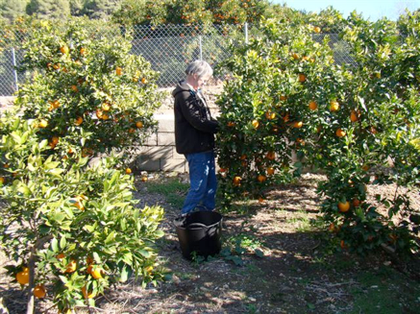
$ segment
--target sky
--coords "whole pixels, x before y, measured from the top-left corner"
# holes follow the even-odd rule
[[[355,10],[365,18],[370,20],[375,21],[385,16],[386,17],[392,20],[396,20],[400,14],[404,13],[407,7],[411,12],[419,8],[420,8],[420,0],[271,0],[271,3],[282,4],[286,3],[287,7],[299,10],[304,10],[307,12],[317,12],[330,6],[337,10],[346,18],[348,17],[351,12]]]

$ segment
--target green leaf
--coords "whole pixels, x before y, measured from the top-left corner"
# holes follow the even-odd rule
[[[67,244],[66,238],[65,237],[61,237],[60,242],[60,247],[61,249],[65,249],[65,248]]]
[[[136,251],[141,254],[143,257],[148,258],[151,256],[150,252],[146,250],[142,249],[140,249]]]
[[[59,252],[58,244],[58,240],[55,238],[54,237],[51,241],[51,247],[54,252]]]
[[[123,283],[127,281],[128,279],[129,272],[128,272],[126,267],[122,267],[124,268],[121,271],[121,272],[120,276],[119,281]]]

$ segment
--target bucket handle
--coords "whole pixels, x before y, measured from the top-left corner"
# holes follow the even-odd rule
[[[207,229],[210,227],[202,223],[197,222],[193,222],[193,223],[187,225],[186,228],[191,229],[196,229],[203,228]]]

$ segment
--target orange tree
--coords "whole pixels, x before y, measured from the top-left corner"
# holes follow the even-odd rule
[[[324,34],[319,25],[303,23],[299,20],[267,21],[261,24],[262,36],[246,46],[238,48],[225,65],[231,71],[232,76],[218,102],[221,108],[221,135],[218,140],[221,172],[221,189],[226,206],[235,198],[248,195],[262,197],[266,187],[280,179],[287,179],[291,174],[298,175],[305,164],[324,171],[327,179],[319,184],[319,193],[324,196],[321,209],[328,224],[343,248],[350,248],[360,252],[386,245],[405,251],[413,248],[414,240],[409,221],[404,219],[398,227],[392,220],[393,216],[410,212],[409,200],[401,195],[391,200],[380,199],[389,212],[385,214],[367,201],[367,184],[372,182],[370,178],[376,174],[375,184],[395,182],[399,185],[410,185],[418,180],[416,152],[412,140],[418,137],[418,69],[413,61],[418,60],[417,40],[409,36],[401,36],[396,24],[386,20],[371,23],[353,14],[341,35],[348,47],[352,62],[340,64],[334,61],[334,51],[328,34]],[[414,15],[403,22],[408,34],[414,34],[418,17]]]
[[[28,313],[34,309],[34,297],[52,299],[61,311],[84,305],[93,305],[95,296],[101,293],[113,283],[126,280],[133,273],[145,283],[161,278],[161,272],[156,269],[156,254],[153,242],[163,234],[157,227],[164,211],[158,207],[136,209],[132,193],[134,187],[130,169],[122,166],[121,156],[112,151],[140,143],[155,124],[152,118],[152,111],[159,103],[159,95],[154,91],[156,74],[142,58],[129,55],[129,41],[124,38],[94,38],[84,30],[80,21],[60,26],[61,30],[45,21],[35,23],[33,35],[27,41],[25,60],[26,69],[33,70],[32,81],[20,89],[16,99],[19,112],[0,118],[0,192],[6,203],[1,209],[1,242],[6,252],[17,262],[8,269],[17,282],[28,289]],[[99,153],[108,153],[109,157],[105,157],[94,163],[88,163]]]

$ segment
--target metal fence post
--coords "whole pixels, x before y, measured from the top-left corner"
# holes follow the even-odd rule
[[[200,60],[203,60],[203,56],[202,41],[202,37],[203,36],[199,35],[199,48]]]
[[[15,51],[14,47],[12,47],[12,57],[13,67],[14,67],[13,69],[15,84],[16,91],[18,91],[19,87],[18,89],[18,82],[17,69],[16,71],[17,66],[16,62]]]
[[[244,26],[245,40],[245,44],[248,44],[248,24],[246,21]]]

